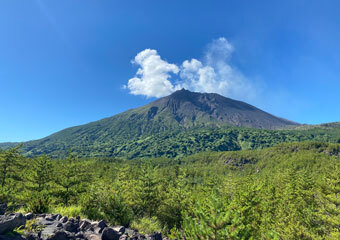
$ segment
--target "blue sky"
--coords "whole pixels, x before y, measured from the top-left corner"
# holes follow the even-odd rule
[[[216,73],[210,80],[221,85],[220,92],[224,95],[246,101],[273,114],[302,123],[318,123],[340,121],[340,110],[338,103],[340,88],[340,2],[336,1],[275,1],[241,1],[191,1],[127,0],[121,1],[103,0],[99,1],[79,0],[12,0],[0,2],[0,101],[1,105],[0,130],[0,141],[21,141],[41,138],[64,128],[97,120],[147,103],[155,99],[154,94],[158,89],[154,88],[152,93],[145,93],[145,89],[159,76],[171,84],[170,91],[181,85],[202,91],[211,89],[199,86],[200,76],[196,70],[210,70]],[[146,61],[131,63],[139,53],[149,56],[166,69],[170,66],[172,72],[147,73]],[[232,47],[221,67],[212,46],[219,40]],[[183,62],[194,63],[192,59],[201,64],[195,71],[195,81],[186,75]],[[144,86],[144,90],[128,83],[134,77]],[[221,70],[230,69],[230,74],[216,74]],[[212,63],[206,59],[212,51],[214,55]],[[144,74],[136,74],[139,67]]]

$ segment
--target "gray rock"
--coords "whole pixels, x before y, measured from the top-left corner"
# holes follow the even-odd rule
[[[102,234],[101,239],[104,240],[119,240],[120,236],[120,234],[112,229],[113,228],[105,227],[102,232]]]
[[[72,222],[70,218],[70,221],[66,222],[63,226],[64,229],[69,232],[74,232],[72,233],[78,232],[78,226],[73,220]]]
[[[84,239],[85,237],[83,233],[79,232],[76,234],[75,233],[75,237],[80,239]]]
[[[126,228],[125,230],[125,234],[126,232],[130,238],[131,237],[135,235],[137,234],[135,233],[139,233],[137,231],[132,229]]]
[[[54,221],[55,219],[51,217],[46,217],[45,220],[48,221]]]
[[[59,221],[62,217],[61,214],[57,214],[55,220]]]
[[[49,225],[53,225],[57,222],[55,221],[47,220],[44,218],[37,218],[38,221],[40,225],[49,226]]]
[[[79,226],[80,231],[88,231],[86,230],[90,229],[91,225],[91,222],[85,219],[85,220],[80,221],[80,228]]]
[[[102,232],[105,227],[107,227],[107,223],[106,225],[105,221],[102,220],[98,222],[94,222],[91,224],[91,228],[89,229],[93,229],[93,231],[97,234],[103,233]]]
[[[46,214],[45,218],[52,219],[54,220],[54,215],[52,214]]]
[[[29,213],[25,214],[25,216],[26,220],[30,220],[34,218],[34,214],[32,213]]]
[[[21,214],[23,213],[16,213],[18,214],[4,215],[0,215],[0,235],[14,230],[14,229],[19,227],[21,226],[25,227],[26,222],[26,218]]]
[[[60,221],[60,222],[65,223],[68,221],[68,218],[65,216],[61,218]]]
[[[91,230],[95,233],[98,234],[102,233],[103,229],[99,228],[98,226],[94,227],[90,227],[92,228],[89,230]]]
[[[135,235],[129,238],[129,240],[142,240],[146,239],[145,236],[138,233],[135,234]]]
[[[0,240],[27,240],[20,235],[18,234],[15,235],[11,236],[4,235],[0,235]]]
[[[93,233],[86,233],[85,235],[85,239],[90,240],[101,240],[101,236]]]
[[[69,238],[68,234],[64,231],[56,231],[56,232],[47,238],[45,239],[48,240],[69,240]]]
[[[113,227],[113,229],[114,230],[121,233],[125,233],[125,227],[123,226],[117,226]]]
[[[146,239],[149,240],[162,240],[162,234],[159,232],[154,233],[149,235],[146,235]]]
[[[26,240],[40,240],[40,239],[37,233],[27,233],[26,236]]]
[[[103,228],[107,227],[107,225],[104,220],[102,220],[98,222],[98,227],[102,229],[105,229]]]
[[[41,225],[44,227],[41,233],[40,234],[42,239],[46,239],[54,235],[56,232],[62,230],[56,226],[60,223],[56,222],[52,223],[54,224],[48,225],[42,225],[41,222],[38,224]]]
[[[128,235],[124,235],[126,234],[122,235],[121,235],[119,239],[120,240],[129,240],[129,239]]]

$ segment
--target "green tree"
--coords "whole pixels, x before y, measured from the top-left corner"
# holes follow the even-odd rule
[[[188,239],[211,240],[220,240],[229,239],[231,235],[230,234],[232,230],[231,228],[231,222],[232,218],[230,209],[229,208],[229,200],[221,196],[220,195],[217,189],[213,190],[208,198],[199,198],[191,211],[186,211],[184,214],[181,230],[173,229],[171,236],[180,239]]]
[[[321,186],[321,196],[322,206],[320,214],[321,220],[322,218],[323,223],[326,227],[326,239],[340,239],[340,166],[337,162],[332,168],[328,170],[328,173],[323,182]]]
[[[24,195],[26,203],[26,210],[35,213],[43,213],[48,211],[50,203],[50,196],[49,191],[51,184],[53,173],[53,166],[51,161],[48,156],[42,155],[44,156],[37,157],[33,159],[28,159],[26,162],[28,166],[26,171],[25,184],[27,190]]]
[[[262,185],[257,182],[253,177],[249,177],[244,178],[241,186],[236,192],[230,204],[232,209],[231,230],[232,228],[230,235],[232,239],[258,239],[260,234],[259,231],[261,223],[262,217],[261,200],[260,193]]]
[[[122,225],[126,227],[128,227],[130,224],[132,220],[134,215],[132,209],[124,201],[119,190],[115,191],[107,191],[103,192],[103,196],[101,198],[102,200],[100,204],[100,208],[101,210],[104,214],[104,218],[109,222],[115,225]]]
[[[62,201],[65,205],[69,205],[71,199],[77,196],[81,193],[85,191],[85,186],[91,179],[90,170],[89,172],[86,163],[79,161],[71,154],[69,154],[68,158],[64,160],[61,160],[55,163],[56,165],[56,175],[54,179],[55,184],[60,187],[59,188],[56,193],[58,197],[62,199]]]
[[[159,208],[157,212],[157,216],[163,226],[164,226],[168,229],[175,227],[179,228],[181,223],[183,219],[182,213],[187,210],[192,203],[191,191],[187,182],[186,175],[186,171],[184,170],[179,173],[176,173],[177,177],[168,183],[165,189],[162,190],[163,194],[161,203]]]
[[[19,172],[20,167],[22,167],[22,163],[21,163],[23,159],[19,153],[19,148],[23,145],[20,145],[13,148],[3,151],[0,152],[0,180],[1,188],[3,189],[6,187],[10,187],[10,188],[14,186],[14,184],[9,184],[11,185],[6,186],[9,180],[18,180],[20,179]]]
[[[43,155],[44,156],[37,157],[33,159],[30,159],[30,164],[28,174],[26,178],[26,180],[31,184],[27,187],[32,191],[41,192],[45,190],[48,190],[48,188],[53,176],[53,166],[50,159],[47,156]]]
[[[278,205],[276,223],[276,233],[277,231],[282,239],[315,239],[320,226],[318,223],[317,210],[318,206],[315,196],[316,192],[314,179],[312,177],[309,170],[305,168],[301,169],[297,169],[293,166],[291,166],[283,177],[285,178],[282,188],[281,198]]]
[[[150,218],[155,214],[158,208],[159,204],[159,180],[157,176],[157,168],[152,165],[151,161],[146,161],[141,165],[139,179],[137,180],[135,188],[136,188],[137,196],[139,202],[140,214],[148,216]]]

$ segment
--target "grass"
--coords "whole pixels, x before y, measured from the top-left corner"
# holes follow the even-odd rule
[[[156,217],[148,218],[149,217],[145,217],[143,218],[142,218],[132,222],[131,227],[133,229],[138,229],[140,233],[145,234],[151,234],[155,232],[162,232],[162,228],[160,223],[159,222]]]
[[[86,218],[86,216],[82,214],[82,210],[81,206],[73,205],[69,206],[66,206],[68,207],[62,206],[58,206],[52,207],[49,209],[49,213],[60,214],[63,216],[71,217],[75,217],[79,216],[82,218]]]

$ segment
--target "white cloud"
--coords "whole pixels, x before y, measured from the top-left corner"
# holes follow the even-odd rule
[[[181,68],[180,76],[182,80],[182,86],[187,89],[198,92],[216,92],[216,88],[219,84],[216,80],[215,82],[216,76],[216,74],[213,68],[209,66],[203,66],[203,64],[199,61],[195,59],[190,60],[192,61],[185,60],[182,65]]]
[[[218,61],[219,62],[226,62],[230,60],[231,58],[232,52],[234,51],[234,47],[228,42],[226,38],[221,37],[221,38],[216,39],[209,43],[206,50],[205,57],[206,62],[208,65],[212,65]]]
[[[129,80],[127,88],[129,88],[131,94],[140,95],[144,95],[148,97],[160,97],[168,95],[177,90],[183,87],[189,90],[199,92],[213,92],[221,94],[225,96],[238,99],[249,100],[255,96],[255,87],[234,67],[230,63],[234,47],[224,38],[219,38],[208,44],[204,55],[201,61],[196,59],[185,60],[180,67],[174,64],[170,64],[160,58],[156,50],[146,49],[138,54],[133,62],[140,65],[135,77]],[[171,73],[177,74],[176,79],[171,81]]]
[[[173,85],[169,79],[171,78],[171,73],[177,74],[179,72],[179,68],[174,64],[170,64],[165,61],[161,59],[156,50],[146,49],[135,56],[133,63],[138,64],[140,67],[137,72],[135,77],[130,79],[128,82],[127,88],[129,88],[131,94],[138,95],[144,95],[148,97],[160,97],[168,95],[177,90]]]

